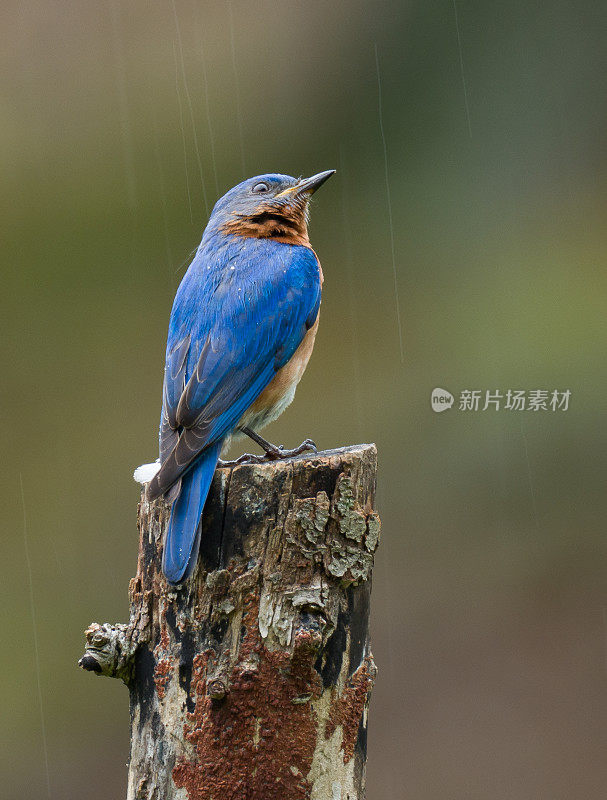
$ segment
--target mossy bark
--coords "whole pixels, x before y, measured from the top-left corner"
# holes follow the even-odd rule
[[[170,511],[162,500],[149,504],[142,500],[139,510],[140,545],[137,574],[130,584],[131,613],[129,625],[92,625],[87,632],[87,651],[80,664],[85,668],[124,680],[131,692],[131,747],[127,800],[362,800],[364,796],[367,707],[376,670],[369,646],[368,622],[373,556],[379,540],[379,518],[374,509],[376,450],[373,445],[361,445],[286,460],[218,469],[204,512],[200,562],[192,578],[177,590],[166,583],[160,569],[163,531]]]

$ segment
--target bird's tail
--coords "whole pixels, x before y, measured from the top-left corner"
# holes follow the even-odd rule
[[[191,575],[196,565],[200,542],[200,522],[203,509],[209,490],[221,448],[222,441],[205,450],[182,478],[180,491],[173,504],[165,536],[162,563],[163,572],[170,584],[179,584]]]

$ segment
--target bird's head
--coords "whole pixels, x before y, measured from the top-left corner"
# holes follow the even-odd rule
[[[330,177],[334,174],[335,170],[328,170],[307,178],[299,178],[278,174],[269,174],[257,176],[244,181],[227,192],[215,205],[207,229],[246,237],[267,238],[294,244],[309,244],[307,227],[309,201],[313,193]]]

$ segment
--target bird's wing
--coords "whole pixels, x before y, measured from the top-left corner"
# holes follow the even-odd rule
[[[185,366],[194,341],[192,336],[178,339],[167,354],[163,400],[162,429],[166,428],[165,436],[161,431],[161,468],[147,490],[150,498],[162,494],[181,477],[201,451],[222,438],[234,428],[243,414],[283,365],[287,363],[301,342],[307,330],[315,321],[320,303],[320,283],[316,256],[305,248],[295,248],[304,252],[290,253],[291,261],[284,270],[265,267],[254,273],[255,277],[238,284],[235,276],[231,286],[223,292],[222,302],[214,304],[215,318],[205,320],[208,310],[200,309],[202,318],[196,343],[199,355],[189,377]]]
[[[179,435],[176,414],[180,398],[185,388],[187,362],[191,341],[191,333],[180,337],[167,350],[166,358],[160,433],[160,461],[164,462],[177,442]]]

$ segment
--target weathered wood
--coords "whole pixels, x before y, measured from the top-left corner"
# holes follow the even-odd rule
[[[128,625],[92,625],[87,632],[87,651],[80,663],[83,668],[123,679],[131,691],[131,748],[127,800],[362,800],[364,796],[367,706],[376,670],[369,646],[368,622],[373,556],[379,540],[379,518],[375,510],[376,446],[361,445],[286,460],[218,469],[205,510],[199,564],[192,578],[179,590],[168,585],[160,572],[162,536],[169,512],[165,502],[139,503],[140,544],[137,574],[130,584],[131,613]]]

